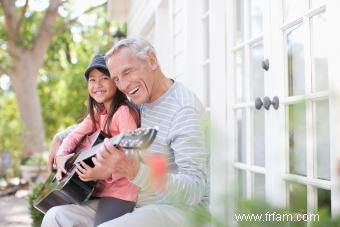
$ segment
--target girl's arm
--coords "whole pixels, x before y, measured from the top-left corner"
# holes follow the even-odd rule
[[[87,115],[85,119],[79,124],[77,128],[72,131],[63,141],[57,152],[56,156],[61,155],[66,155],[73,152],[73,151],[81,141],[83,137],[91,133],[92,131],[92,121],[90,115]]]
[[[130,112],[130,111],[129,107],[124,105],[124,106],[119,107],[114,116],[111,123],[111,128],[114,129],[118,129],[116,130],[120,133],[124,133],[132,131],[136,129],[137,128],[137,124],[133,116]],[[108,183],[112,183],[117,177],[117,175],[113,174],[111,178],[106,179],[107,184]]]
[[[70,126],[66,129],[56,134],[55,135],[52,140],[51,143],[50,148],[51,146],[48,161],[48,167],[49,171],[54,171],[52,170],[57,168],[56,167],[54,161],[55,157],[60,146],[65,137],[72,132],[78,125],[79,124],[75,124],[75,125]]]
[[[133,130],[137,128],[137,124],[133,116],[130,112],[130,110],[128,106],[122,105],[124,106],[120,106],[116,112],[112,120],[112,124],[116,126],[112,127],[113,128],[117,128],[120,134],[121,133],[125,133]]]

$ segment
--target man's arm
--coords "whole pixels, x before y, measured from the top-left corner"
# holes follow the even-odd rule
[[[208,172],[207,174],[208,155],[205,144],[204,137],[204,133],[202,121],[203,117],[203,113],[191,107],[186,107],[177,113],[172,122],[168,137],[171,141],[170,145],[174,155],[174,161],[177,166],[177,173],[169,172],[166,177],[166,190],[162,192],[156,192],[161,200],[169,202],[178,202],[190,205],[194,205],[200,202],[207,191],[208,184],[207,182]],[[131,181],[143,189],[144,190],[150,190],[152,187],[152,183],[149,179],[152,171],[149,166],[141,162],[137,176]]]

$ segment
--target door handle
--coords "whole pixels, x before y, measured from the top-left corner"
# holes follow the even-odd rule
[[[265,96],[262,102],[261,98],[257,97],[255,100],[255,107],[258,111],[259,110],[263,107],[262,106],[267,110],[271,109],[270,108],[270,105],[272,105],[275,110],[277,110],[279,106],[279,100],[278,96],[274,96],[272,100],[267,96]]]
[[[273,97],[272,102],[268,96],[265,96],[263,99],[263,104],[265,109],[268,110],[270,109],[270,105],[272,105],[275,110],[277,110],[279,106],[279,98],[276,96]]]
[[[263,103],[260,97],[257,97],[255,100],[255,107],[258,111],[259,110],[262,108],[263,104]]]

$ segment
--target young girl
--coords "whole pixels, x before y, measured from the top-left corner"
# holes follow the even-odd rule
[[[66,173],[65,166],[66,161],[73,155],[73,151],[86,136],[100,129],[110,137],[136,129],[139,123],[139,116],[137,111],[129,102],[124,94],[117,89],[114,82],[111,78],[103,56],[96,55],[85,72],[85,77],[87,81],[89,94],[88,101],[88,114],[84,120],[64,139],[57,153],[55,160],[57,167],[57,180],[61,179],[62,172]],[[136,202],[139,189],[136,185],[132,184],[129,180],[123,177],[113,175],[110,179],[98,181],[93,196],[98,197],[99,201],[95,219],[95,226],[107,221],[118,217],[122,215],[133,211]],[[77,167],[78,171],[87,169],[91,171],[89,166]]]

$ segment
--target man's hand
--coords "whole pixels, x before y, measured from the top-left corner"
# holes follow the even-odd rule
[[[133,179],[137,175],[139,168],[140,163],[139,156],[135,154],[130,155],[126,155],[120,150],[114,147],[109,140],[110,139],[105,139],[103,144],[104,144],[98,152],[95,158],[92,159],[95,165],[95,168],[100,167],[98,168],[110,170],[111,174],[116,174],[125,177],[129,179]]]
[[[93,167],[88,166],[85,162],[81,161],[79,165],[79,163],[76,164],[76,172],[81,180],[86,182],[89,181],[101,180],[105,180],[111,177],[113,175],[112,174],[111,170],[107,168],[103,168],[102,166],[97,166],[97,165]],[[93,162],[95,158],[93,156],[92,160]]]
[[[51,173],[53,170],[54,169],[56,169],[56,166],[54,162],[55,157],[58,150],[62,142],[58,136],[56,135],[55,135],[52,140],[51,143],[51,147],[48,160],[48,169]]]

